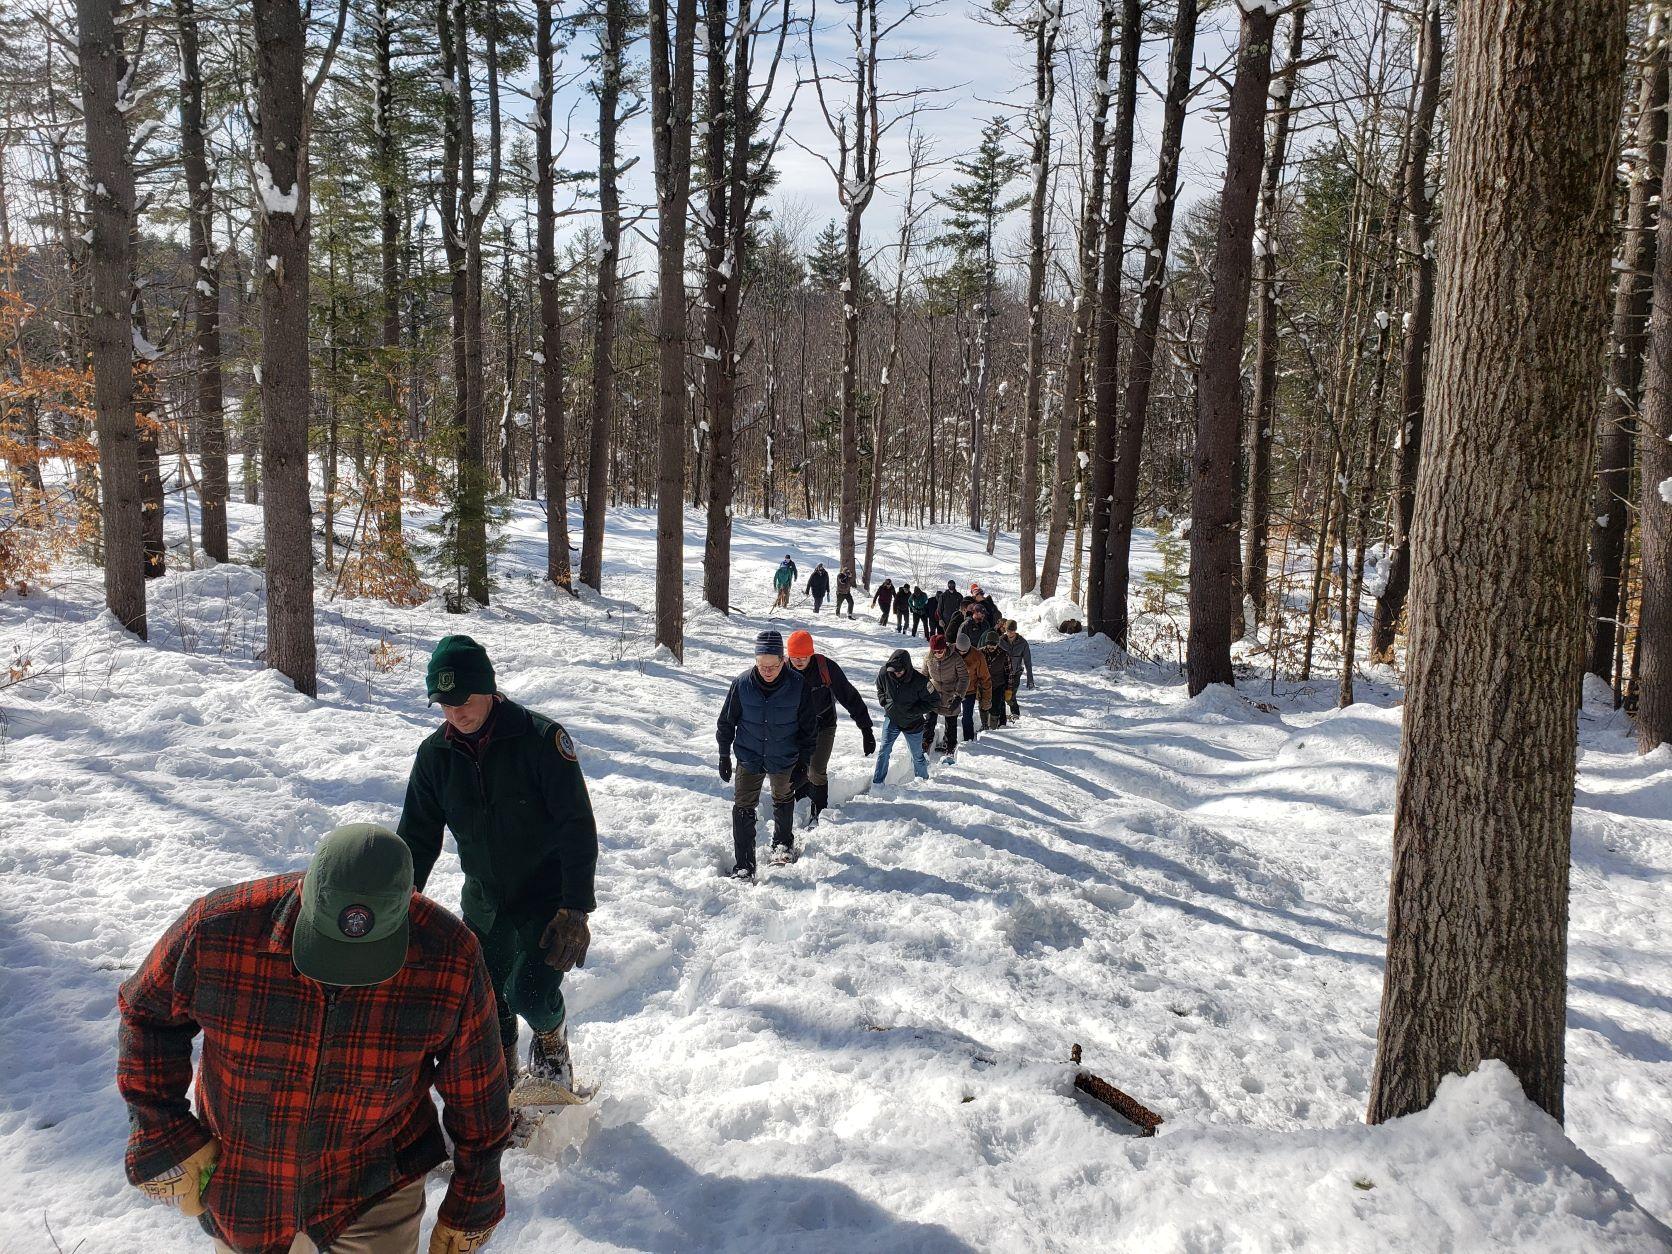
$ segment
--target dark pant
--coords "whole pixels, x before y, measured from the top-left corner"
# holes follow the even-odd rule
[[[1008,702],[1009,711],[1011,715],[1019,716],[1020,712],[1017,700],[1018,685],[1012,683],[1007,689],[1005,695]]]
[[[854,617],[854,599],[851,592],[843,592],[838,594],[835,607],[835,612],[839,617],[844,601],[848,608],[848,615],[850,618]]]
[[[933,749],[938,722],[944,722],[944,731],[943,738],[945,745],[944,753],[954,754],[958,740],[958,716],[953,714],[931,716],[926,722],[923,738],[925,753]]]
[[[479,939],[494,992],[502,1041],[515,1042],[517,1016],[526,1019],[534,1033],[543,1033],[564,1024],[566,1013],[562,989],[563,973],[550,966],[539,943],[550,918],[530,917],[514,918],[503,910],[487,932],[473,923],[468,924]]]
[[[819,592],[815,592],[811,594],[815,613],[819,613],[826,594]]]
[[[913,611],[912,615],[911,626],[911,634],[915,637],[921,634],[927,635],[925,627],[926,621],[926,616]]]
[[[965,695],[962,702],[962,715],[963,737],[966,742],[973,742],[977,737],[975,726],[975,713],[979,698],[977,693],[973,692]]]
[[[886,626],[891,612],[891,604],[887,603],[881,603],[881,616],[878,624]]]
[[[907,618],[908,612],[906,608],[901,607],[896,610],[896,629],[898,633],[905,633],[907,625]]]

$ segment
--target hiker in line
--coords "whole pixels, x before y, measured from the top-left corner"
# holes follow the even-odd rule
[[[433,901],[415,894],[412,854],[396,833],[370,823],[338,827],[319,843],[307,870],[242,882],[199,898],[179,916],[117,993],[120,1021],[117,1086],[130,1114],[125,1173],[148,1196],[196,1217],[218,1252],[343,1250],[416,1254],[428,1173],[451,1156],[453,1166],[429,1246],[430,1254],[467,1254],[481,1249],[506,1212],[499,1163],[512,1131],[493,992],[478,940],[467,926]],[[192,1109],[193,1039],[201,1033],[202,1047]],[[431,1089],[445,1102],[439,1125]]]
[[[787,608],[789,599],[797,573],[796,566],[787,554],[774,573],[773,582],[775,593],[774,608]]]
[[[807,582],[805,590],[811,596],[815,614],[820,613],[823,601],[829,595],[830,581],[828,572],[822,562],[816,565]]]
[[[940,591],[937,596],[936,631],[942,634],[946,634],[953,617],[962,604],[963,596],[958,592],[954,581],[948,580],[946,588]],[[949,637],[949,641],[955,637]]]
[[[439,641],[426,670],[426,695],[442,705],[445,722],[418,746],[397,831],[412,851],[416,888],[422,892],[442,850],[444,828],[452,831],[465,875],[460,910],[481,944],[494,992],[508,1084],[518,1086],[518,1017],[527,1020],[533,1035],[526,1079],[575,1089],[562,984],[565,973],[583,964],[590,942],[588,915],[596,909],[594,884],[598,845],[596,825],[573,737],[558,723],[498,694],[493,666],[485,649],[468,636],[453,635]]]
[[[976,723],[976,710],[981,710],[981,725],[984,730],[987,726],[987,710],[991,702],[992,683],[984,654],[974,646],[967,633],[961,633],[956,639],[955,647],[968,672],[968,686],[962,700],[962,720],[963,738],[967,743],[977,740]]]
[[[935,717],[929,720],[924,732],[923,745],[926,754],[933,747],[943,755],[943,761],[949,763],[955,759],[957,742],[958,720],[964,696],[970,687],[968,670],[963,660],[942,634],[938,633],[930,637],[929,650],[924,669],[936,699]],[[934,746],[937,721],[944,722],[939,744]]]
[[[885,579],[879,587],[871,603],[872,608],[881,607],[881,616],[879,620],[879,625],[886,626],[891,613],[895,591],[894,586],[891,580]]]
[[[813,752],[807,767],[805,793],[811,800],[811,823],[816,824],[820,815],[828,806],[828,768],[837,731],[836,701],[840,701],[861,733],[864,756],[870,757],[876,751],[876,741],[869,712],[860,696],[835,660],[817,651],[812,635],[803,629],[790,634],[787,644],[788,663],[800,674],[807,691],[806,701],[812,705],[816,729]]]
[[[897,649],[878,672],[876,683],[877,698],[885,717],[884,737],[872,779],[873,786],[884,783],[893,746],[896,740],[903,737],[912,759],[914,775],[921,780],[929,777],[924,729],[927,724],[931,737],[937,703],[926,676],[913,667],[910,653],[904,649]]]
[[[894,601],[896,629],[896,634],[905,634],[907,630],[907,623],[909,608],[909,585],[903,581],[896,589]]]
[[[981,584],[972,582],[969,591],[969,595],[977,600],[982,607],[985,619],[985,629],[997,630],[1002,619],[996,603],[991,596],[984,591]]]
[[[921,635],[925,638],[931,633],[928,627],[930,611],[930,598],[920,586],[913,586],[909,604],[911,615],[911,634],[914,638]]]
[[[990,678],[990,693],[982,711],[983,729],[997,729],[1006,726],[1006,700],[1011,696],[1009,658],[1001,644],[999,632],[989,629],[982,636],[979,650],[986,663]]]
[[[794,860],[793,813],[795,791],[811,762],[816,740],[816,725],[800,672],[786,665],[782,634],[769,628],[756,635],[753,665],[732,681],[717,721],[718,771],[722,782],[733,782],[735,749],[736,765],[733,799],[734,877],[753,881],[756,871],[756,812],[764,783],[770,782],[773,806],[772,862],[780,866]]]
[[[837,579],[837,594],[835,606],[836,614],[840,616],[843,603],[847,603],[849,620],[854,619],[854,601],[853,590],[854,580],[851,572],[845,568],[839,571]]]
[[[1020,712],[1016,697],[1017,690],[1022,686],[1022,679],[1025,671],[1027,689],[1032,690],[1034,686],[1030,643],[1017,632],[1017,625],[1015,619],[1004,619],[999,642],[1009,660],[1009,683],[1005,695],[1010,719],[1019,717]]]

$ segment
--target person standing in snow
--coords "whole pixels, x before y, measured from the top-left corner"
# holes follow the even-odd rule
[[[959,610],[963,598],[958,592],[954,581],[948,580],[947,586],[937,595],[936,620],[935,632],[945,634],[954,614]]]
[[[788,662],[801,677],[814,713],[816,732],[813,752],[807,767],[807,793],[810,797],[813,824],[828,805],[828,769],[837,730],[836,702],[840,702],[860,731],[864,755],[870,757],[876,751],[876,742],[869,713],[862,699],[835,660],[816,651],[814,639],[808,631],[798,630],[790,635],[787,644]]]
[[[426,671],[426,693],[443,708],[444,724],[420,744],[410,775],[397,832],[411,849],[417,889],[422,892],[440,854],[446,829],[453,833],[465,877],[460,910],[481,943],[495,997],[508,1083],[518,1083],[518,1017],[528,1021],[533,1035],[527,1079],[573,1090],[574,1082],[562,985],[564,973],[583,965],[590,942],[588,916],[596,907],[594,884],[598,845],[596,825],[574,741],[560,724],[499,694],[487,650],[468,636],[451,635],[437,642]]]
[[[1009,659],[1000,642],[999,632],[988,630],[981,638],[980,651],[986,663],[990,677],[990,689],[988,699],[982,711],[983,729],[996,729],[1005,727],[1007,721],[1005,704],[1008,695],[1013,695],[1009,687],[1010,681]]]
[[[841,569],[837,577],[837,593],[835,607],[836,615],[840,616],[843,603],[847,603],[849,620],[854,619],[854,598],[852,590],[854,582],[852,574],[848,569]]]
[[[955,647],[968,672],[968,687],[962,699],[962,724],[964,741],[971,742],[976,740],[975,714],[978,707],[981,712],[981,725],[984,730],[987,726],[987,709],[991,701],[991,677],[983,653],[973,645],[968,634],[961,633],[956,639]]]
[[[936,699],[935,717],[930,718],[924,732],[923,747],[926,754],[934,745],[937,721],[945,721],[937,751],[944,755],[943,761],[950,762],[955,758],[957,742],[958,720],[964,697],[970,686],[968,671],[962,658],[952,649],[943,633],[931,636],[924,670]]]
[[[780,866],[794,858],[793,825],[794,793],[811,763],[817,739],[813,705],[799,671],[785,665],[784,641],[777,630],[763,630],[756,636],[754,664],[732,682],[717,720],[718,770],[722,782],[734,781],[734,749],[736,764],[733,799],[734,877],[752,881],[756,872],[756,812],[764,782],[770,782],[774,813],[773,862]]]
[[[1010,718],[1019,717],[1020,712],[1015,693],[1021,686],[1025,669],[1026,687],[1031,691],[1034,686],[1030,643],[1017,632],[1017,622],[1013,619],[1004,619],[1001,625],[1000,645],[1009,659],[1009,684],[1005,694]]]
[[[441,1095],[453,1169],[429,1245],[430,1254],[465,1254],[482,1249],[506,1211],[499,1163],[512,1129],[492,988],[478,940],[465,924],[414,890],[414,868],[409,848],[388,829],[358,822],[336,829],[321,841],[307,869],[233,885],[199,898],[176,920],[118,992],[120,1020],[117,1085],[129,1111],[126,1175],[148,1196],[196,1217],[218,1252],[296,1250],[417,1252],[427,1174],[449,1156],[430,1091]],[[189,1103],[194,1037],[202,1034],[194,1113]]]
[[[873,786],[884,782],[895,739],[903,737],[910,753],[916,778],[927,779],[929,775],[926,754],[924,728],[927,724],[932,737],[937,702],[926,676],[913,667],[910,653],[904,649],[897,649],[878,672],[876,683],[877,698],[885,717],[884,737],[872,779]]]
[[[1001,616],[995,601],[983,589],[981,584],[972,582],[970,586],[969,595],[979,602],[983,611],[985,622],[984,630],[997,630],[1001,621]]]
[[[815,615],[820,612],[823,600],[829,595],[830,581],[828,572],[822,563],[818,563],[808,579],[805,590],[812,598]]]
[[[903,580],[896,590],[894,601],[896,626],[896,634],[905,634],[907,630],[907,622],[909,607],[909,586]]]
[[[784,608],[788,606],[790,593],[797,575],[796,566],[787,554],[774,573],[773,581],[775,592],[774,608]]]
[[[914,638],[921,634],[926,638],[928,634],[932,634],[928,626],[930,611],[930,598],[921,587],[914,585],[909,603],[912,618],[911,625],[911,633]]]
[[[895,593],[894,586],[891,580],[885,579],[876,592],[871,603],[872,608],[881,607],[881,616],[878,624],[886,626],[892,610],[892,606]]]

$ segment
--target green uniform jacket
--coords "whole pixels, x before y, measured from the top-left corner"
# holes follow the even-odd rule
[[[466,919],[486,932],[502,912],[519,919],[548,920],[560,908],[595,910],[594,878],[598,849],[595,820],[572,740],[560,725],[509,700],[500,701],[480,762],[465,746],[453,742],[441,728],[422,741],[411,773],[397,832],[412,850],[416,888],[422,891],[441,850],[444,827],[453,831],[466,879],[461,902]]]

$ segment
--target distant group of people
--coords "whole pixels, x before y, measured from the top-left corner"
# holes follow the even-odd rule
[[[878,743],[870,711],[836,660],[818,650],[811,632],[796,629],[786,641],[779,631],[767,628],[756,635],[753,664],[733,681],[717,718],[718,774],[733,787],[734,876],[750,881],[756,876],[757,810],[763,789],[770,786],[773,811],[771,861],[779,866],[795,859],[794,808],[798,798],[809,797],[811,824],[829,805],[828,769],[837,729],[836,705],[841,704],[860,731],[865,757],[876,753]],[[871,603],[881,608],[881,627],[893,620],[899,633],[923,631],[929,646],[920,670],[907,649],[895,649],[876,676],[875,691],[885,727],[871,783],[883,784],[895,742],[904,738],[918,779],[929,777],[927,754],[938,750],[945,765],[954,762],[959,738],[972,743],[981,731],[1003,727],[1020,715],[1017,690],[1034,687],[1031,648],[1013,620],[1002,618],[993,599],[977,583],[961,594],[953,581],[932,597],[916,587],[885,580]],[[828,590],[829,574],[820,563],[807,581],[816,612]],[[793,561],[787,554],[775,577],[782,607],[795,580]],[[843,571],[838,578],[838,613],[844,595],[852,612],[851,581]]]

